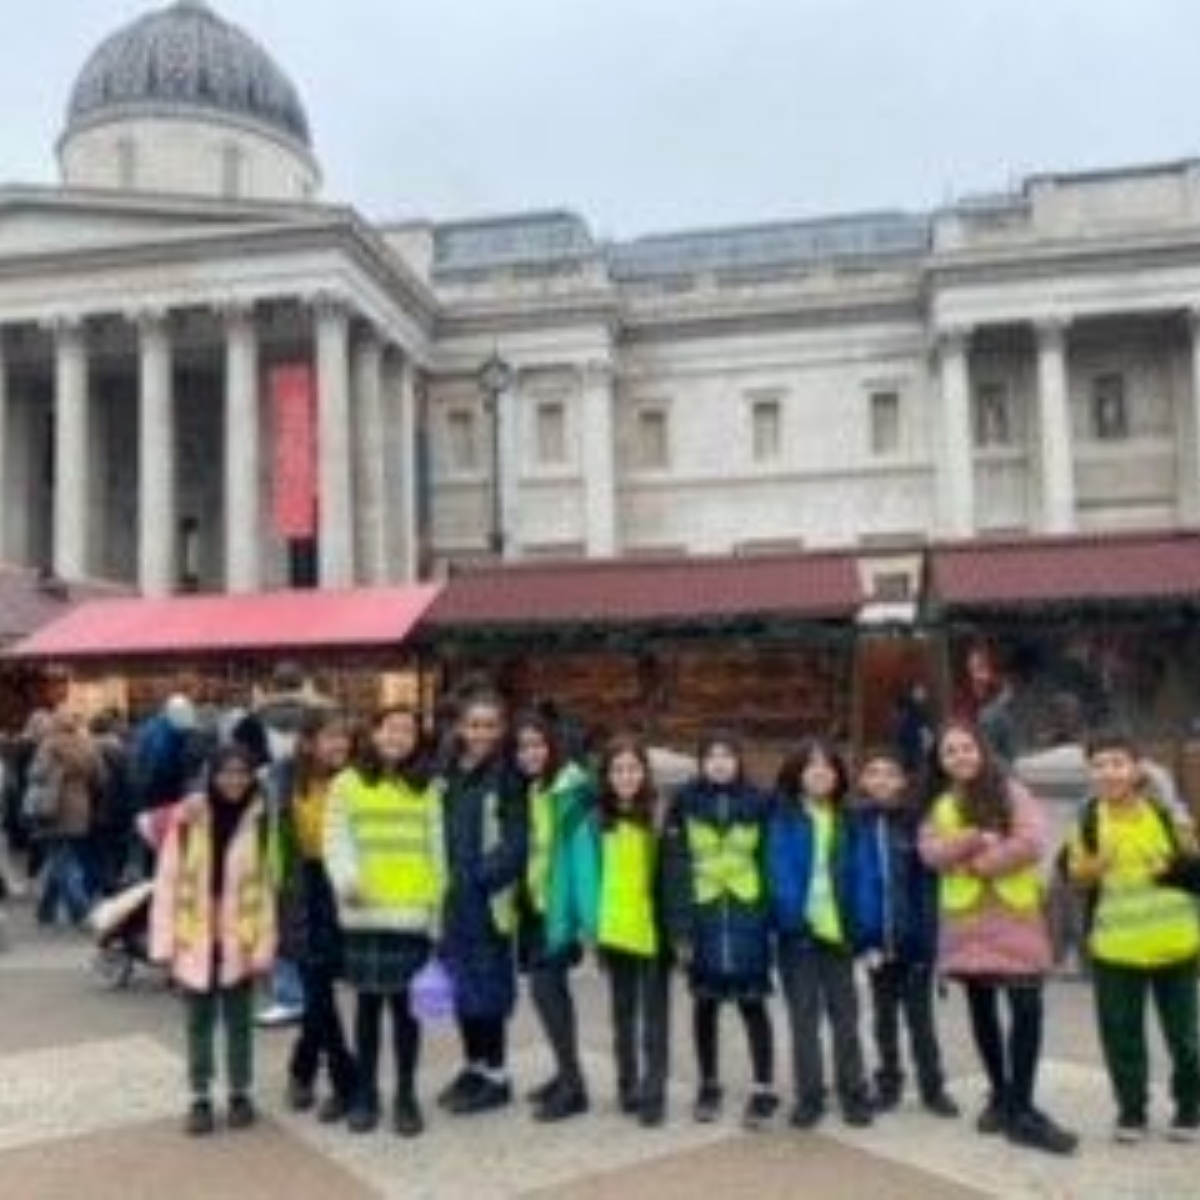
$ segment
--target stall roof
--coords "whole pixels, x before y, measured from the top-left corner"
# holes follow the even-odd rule
[[[282,592],[235,595],[182,596],[163,599],[126,598],[94,601],[84,604],[16,646],[11,653],[17,658],[64,661],[104,658],[118,660],[188,654],[204,655],[252,651],[287,651],[394,646],[402,642],[418,624],[440,591],[438,585],[388,588]]]
[[[765,616],[852,620],[864,599],[854,555],[824,554],[730,558],[683,558],[600,560],[524,564],[477,569],[453,577],[429,612],[427,624],[436,630],[460,627],[512,627],[594,623],[628,625]]]
[[[112,597],[128,594],[128,590],[120,586],[98,581],[65,582],[50,578],[33,569],[0,563],[0,645],[7,645],[28,637],[84,602],[100,597]]]
[[[1060,603],[1130,603],[1135,601],[1200,599],[1200,532],[1169,531],[985,541],[932,547],[929,557],[929,589],[931,602],[947,609],[1021,607]]]

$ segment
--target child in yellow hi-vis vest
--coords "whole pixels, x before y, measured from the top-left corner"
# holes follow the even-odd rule
[[[1179,856],[1196,852],[1191,832],[1147,793],[1136,744],[1119,732],[1096,735],[1087,745],[1092,794],[1068,842],[1067,865],[1071,880],[1089,890],[1091,915],[1088,948],[1092,962],[1097,1021],[1104,1056],[1118,1109],[1115,1138],[1123,1143],[1143,1141],[1148,1131],[1148,1064],[1144,1013],[1147,995],[1152,994],[1172,1062],[1172,1092],[1176,1110],[1168,1135],[1174,1140],[1193,1141],[1200,1132],[1200,1039],[1197,1004],[1197,960],[1200,955],[1200,918],[1195,897],[1162,881]]]
[[[597,939],[609,980],[620,1111],[651,1128],[665,1121],[669,1046],[671,960],[661,923],[660,848],[664,814],[645,747],[634,737],[618,737],[608,744],[599,768],[599,807],[601,854]]]

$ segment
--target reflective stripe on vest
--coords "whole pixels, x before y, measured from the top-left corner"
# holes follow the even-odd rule
[[[358,859],[359,885],[365,906],[386,909],[416,908],[433,910],[441,901],[441,875],[437,863],[435,807],[441,800],[433,787],[419,793],[404,783],[388,779],[372,785],[353,773],[346,788],[347,815]]]
[[[1102,802],[1097,809],[1097,852],[1110,856],[1113,867],[1100,886],[1089,945],[1092,955],[1104,962],[1149,968],[1187,961],[1200,951],[1200,919],[1195,898],[1179,890],[1157,886],[1152,879],[1157,868],[1166,865],[1175,849],[1158,815],[1146,804],[1135,816],[1114,818]]]
[[[530,850],[526,876],[527,893],[534,910],[542,916],[546,911],[554,836],[556,796],[552,788],[536,783],[530,792]]]
[[[699,905],[714,902],[727,896],[747,904],[755,904],[761,898],[762,886],[759,858],[761,836],[758,827],[742,824],[733,826],[723,831],[705,822],[690,818],[687,822],[687,836],[693,871],[695,900]]]
[[[656,845],[653,831],[632,821],[619,820],[602,837],[602,869],[598,939],[600,946],[644,957],[652,957],[658,952],[658,937],[654,911],[654,880],[656,865]]]
[[[1043,889],[1037,866],[1029,865],[1002,877],[986,880],[962,871],[950,870],[942,874],[940,882],[940,903],[943,911],[951,915],[963,914],[979,907],[989,891],[1006,907],[1018,913],[1026,914],[1036,911],[1041,904]],[[935,830],[942,836],[952,836],[966,832],[971,828],[963,819],[957,799],[948,793],[940,797],[934,807],[932,819]]]

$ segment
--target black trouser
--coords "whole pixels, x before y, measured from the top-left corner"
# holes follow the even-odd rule
[[[737,1001],[747,1037],[752,1065],[754,1083],[760,1087],[772,1087],[774,1078],[774,1040],[772,1023],[764,1000],[759,997]],[[714,997],[698,996],[694,1000],[693,1019],[693,1030],[701,1082],[714,1084],[719,1081],[719,1021],[722,1001]]]
[[[362,1102],[376,1108],[379,1102],[378,1074],[382,1020],[385,1005],[391,1017],[396,1088],[396,1097],[413,1097],[421,1043],[420,1024],[411,1014],[408,990],[387,994],[364,992],[358,994],[355,1021],[355,1040],[358,1080],[358,1093]]]
[[[866,1099],[865,1073],[858,1029],[858,1005],[852,956],[841,948],[823,945],[802,937],[786,936],[779,941],[779,968],[791,1027],[793,1067],[797,1104],[819,1107],[825,1104],[824,1057],[821,1034],[822,1014],[827,1018],[832,1034],[836,1089],[842,1106],[857,1105]]]
[[[1143,968],[1110,964],[1093,959],[1096,1010],[1104,1058],[1122,1117],[1144,1122],[1146,1114],[1149,1069],[1146,1040],[1145,1013],[1147,997],[1152,996],[1172,1064],[1171,1091],[1179,1114],[1189,1119],[1200,1115],[1200,1036],[1197,1029],[1197,983],[1195,958],[1185,962],[1157,968]]]
[[[337,1001],[335,980],[330,970],[301,963],[299,969],[305,1000],[300,1032],[291,1055],[290,1074],[298,1083],[311,1087],[315,1082],[324,1056],[333,1089],[337,1096],[347,1103],[353,1098],[356,1084],[356,1067],[349,1049]]]
[[[623,1100],[635,1100],[652,1105],[664,1101],[669,1064],[671,966],[661,957],[645,957],[605,950],[604,959],[609,976],[614,1046],[619,1094]]]
[[[869,974],[873,1005],[873,1027],[879,1062],[875,1080],[882,1093],[900,1095],[905,1077],[901,1062],[899,1039],[901,1013],[907,1026],[912,1056],[922,1097],[928,1100],[940,1094],[944,1088],[944,1075],[934,1021],[934,976],[931,964],[889,960],[872,969]]]
[[[549,961],[533,968],[530,973],[530,995],[554,1056],[556,1076],[566,1085],[583,1088],[583,1077],[579,1057],[577,1016],[569,979],[570,967],[565,961]]]
[[[491,1018],[461,1017],[458,1022],[460,1038],[468,1067],[484,1068],[490,1071],[503,1071],[506,1065],[507,1053],[506,1020],[501,1017]]]
[[[1031,1111],[1041,1050],[1043,1023],[1043,999],[1040,979],[1010,983],[965,982],[972,1034],[990,1084],[993,1101],[999,1103],[1010,1115],[1020,1115]],[[1002,1028],[1000,1009],[1001,992],[1007,997],[1010,1019],[1007,1038]]]

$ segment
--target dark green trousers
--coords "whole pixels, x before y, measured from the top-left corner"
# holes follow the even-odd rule
[[[1187,1117],[1200,1116],[1200,1033],[1198,1029],[1198,1005],[1197,962],[1193,960],[1162,968],[1140,968],[1093,962],[1093,974],[1098,1024],[1103,1053],[1121,1117],[1140,1121],[1145,1119],[1148,1099],[1148,1062],[1145,1009],[1147,996],[1152,995],[1172,1064],[1171,1089],[1178,1113]]]
[[[227,1083],[231,1095],[248,1095],[253,1084],[253,1024],[254,984],[248,981],[228,988],[215,988],[207,993],[187,992],[184,997],[187,1031],[189,1080],[194,1097],[208,1097],[215,1075],[215,1046],[218,1023],[224,1025]]]

